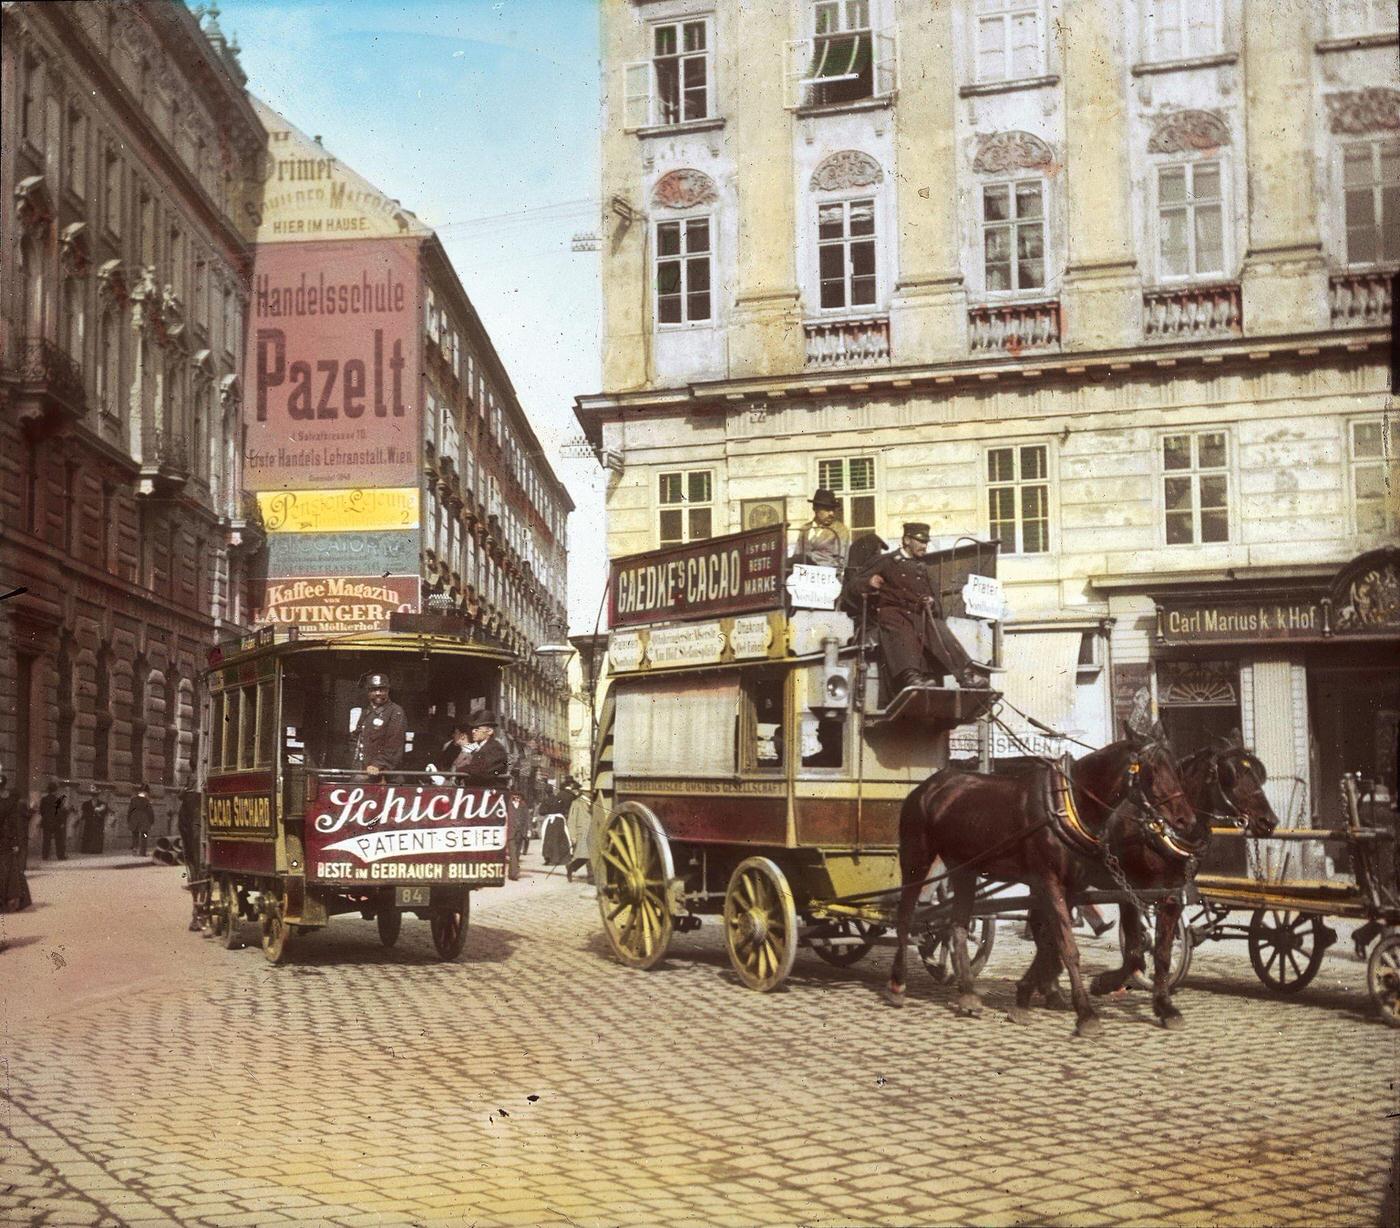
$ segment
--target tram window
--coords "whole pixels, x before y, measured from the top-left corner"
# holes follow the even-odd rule
[[[786,670],[750,670],[745,679],[745,689],[749,702],[746,741],[750,751],[745,757],[758,770],[780,770],[785,762],[784,728],[783,722]]]
[[[238,751],[238,767],[248,767],[253,766],[257,719],[256,687],[246,686],[241,689],[240,708],[241,706],[240,735]]]
[[[275,756],[276,717],[274,698],[274,683],[269,679],[259,684],[258,691],[257,732],[257,746],[256,765],[267,766],[273,763]]]
[[[237,753],[239,733],[240,691],[235,687],[224,692],[224,707],[222,727],[223,731],[221,757],[221,764],[224,769],[234,769],[238,766]]]
[[[208,750],[208,765],[210,771],[218,771],[222,765],[223,728],[224,720],[224,696],[222,692],[216,692],[211,695],[210,715],[210,736]]]

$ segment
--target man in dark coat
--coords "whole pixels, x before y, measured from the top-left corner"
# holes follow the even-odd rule
[[[131,837],[131,851],[143,857],[147,855],[147,846],[151,831],[154,825],[154,812],[149,795],[149,786],[142,782],[128,805],[127,822]]]
[[[406,719],[403,709],[389,698],[390,679],[384,674],[371,674],[366,680],[368,699],[352,737],[352,766],[374,778],[384,772],[398,767],[402,759],[406,737]]]
[[[952,674],[963,688],[987,688],[988,668],[972,661],[945,621],[928,566],[922,561],[929,541],[929,525],[913,522],[904,524],[901,547],[880,557],[866,574],[866,585],[878,595],[877,622],[883,660],[892,695],[909,686],[940,683],[944,674]]]
[[[80,852],[100,855],[104,851],[106,826],[110,813],[110,808],[100,795],[97,785],[92,785],[90,792],[90,796],[83,801],[80,814],[79,834]]]
[[[492,786],[508,790],[510,783],[510,761],[507,749],[497,736],[498,719],[492,710],[478,707],[467,719],[470,740],[462,750],[452,768],[468,784]],[[512,881],[519,878],[522,832],[524,839],[528,839],[528,810],[517,803],[510,806],[507,827],[508,876]]]
[[[58,782],[51,780],[39,804],[40,822],[42,837],[42,858],[48,861],[55,853],[58,860],[66,860],[68,808],[65,797],[58,792]]]
[[[9,788],[4,777],[0,777],[0,912],[18,911],[29,906],[32,901],[24,870],[28,839],[29,807],[16,791]]]
[[[187,782],[180,795],[177,817],[177,828],[181,842],[182,853],[190,885],[203,877],[200,840],[201,796],[192,783]],[[201,929],[198,893],[191,886],[192,915],[188,927],[191,932]]]

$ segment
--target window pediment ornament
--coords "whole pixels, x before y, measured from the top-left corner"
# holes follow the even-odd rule
[[[713,203],[719,198],[715,183],[709,176],[698,170],[686,168],[669,172],[658,180],[652,191],[652,201],[654,208],[687,209]]]
[[[125,269],[121,259],[111,259],[102,263],[96,272],[99,293],[106,301],[119,305],[124,305],[128,298]]]
[[[63,228],[60,237],[60,253],[65,273],[71,276],[83,276],[91,265],[91,256],[88,229],[86,222],[74,222]]]
[[[1157,119],[1147,146],[1149,153],[1168,154],[1213,150],[1231,143],[1229,127],[1218,114],[1202,110],[1183,110],[1166,114]]]
[[[219,380],[219,394],[221,407],[225,409],[236,408],[241,405],[241,386],[238,375],[228,373]]]
[[[1001,174],[1017,169],[1042,170],[1053,164],[1054,156],[1049,146],[1041,139],[1025,131],[1008,131],[983,137],[979,142],[973,165],[974,172],[988,174]]]
[[[53,218],[53,210],[44,176],[38,175],[24,178],[16,186],[14,192],[16,215],[22,229],[28,231],[42,229]]]
[[[810,185],[814,191],[837,191],[876,185],[883,181],[884,173],[878,162],[869,155],[857,150],[845,150],[831,154],[818,165],[811,178]]]
[[[1329,114],[1329,129],[1334,134],[1358,135],[1375,132],[1400,130],[1400,91],[1383,87],[1374,87],[1355,91],[1346,91],[1327,95],[1325,99]]]

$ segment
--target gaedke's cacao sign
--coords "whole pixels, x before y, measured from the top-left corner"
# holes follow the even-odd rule
[[[246,479],[249,489],[399,487],[415,484],[419,420],[416,397],[418,358],[416,246],[412,241],[378,241],[260,245],[255,264],[246,368],[248,374]]]
[[[504,881],[507,825],[515,805],[510,794],[490,787],[412,787],[366,784],[338,785],[323,784],[307,807],[306,848],[309,877],[323,881],[372,883],[432,883],[474,885]]]
[[[778,525],[667,549],[616,559],[611,562],[609,597],[610,621],[613,628],[774,608],[782,605],[785,526]]]

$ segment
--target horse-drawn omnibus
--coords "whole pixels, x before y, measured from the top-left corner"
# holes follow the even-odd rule
[[[674,933],[696,929],[705,915],[722,916],[729,956],[740,981],[757,990],[772,990],[788,976],[800,944],[838,965],[852,964],[872,948],[891,919],[892,889],[898,888],[897,827],[900,806],[914,785],[948,762],[950,730],[985,713],[997,693],[923,685],[889,696],[859,608],[835,610],[834,569],[806,569],[792,586],[786,555],[786,526],[776,526],[613,561],[610,579],[609,689],[600,709],[594,773],[598,795],[592,850],[603,926],[616,957],[635,968],[651,968],[665,956]],[[976,544],[929,557],[945,607],[954,606],[968,573],[995,573],[995,547]],[[946,959],[946,913],[932,912],[922,920],[918,947],[934,975]],[[990,948],[993,921],[983,918],[974,955],[980,967]],[[970,619],[959,629],[976,635]]]
[[[453,722],[478,706],[495,706],[501,670],[514,654],[468,636],[464,622],[447,614],[394,614],[389,629],[336,635],[301,632],[297,627],[266,628],[212,652],[205,679],[211,710],[205,777],[204,837],[206,846],[208,929],[232,947],[240,944],[243,921],[258,921],[264,955],[275,964],[285,959],[291,934],[324,926],[335,915],[354,914],[376,921],[381,943],[393,947],[406,912],[427,920],[438,956],[449,961],[463,950],[472,890],[505,882],[507,825],[519,800],[506,787],[466,786],[439,772],[425,770],[452,731]],[[364,678],[387,673],[407,721],[403,768],[371,776],[352,763],[352,737],[365,702]]]

